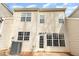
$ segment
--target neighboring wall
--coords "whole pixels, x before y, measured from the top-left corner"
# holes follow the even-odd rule
[[[69,43],[71,44],[69,44],[70,46],[70,51],[72,55],[78,55],[79,57],[79,8],[78,6],[70,16],[66,18],[66,25],[67,29],[66,27],[67,30]]]
[[[6,5],[2,3],[0,3],[0,17],[11,17],[12,16],[12,12],[9,10],[8,9]]]
[[[13,21],[12,20],[14,19],[10,18],[5,18],[3,22],[2,30],[1,31],[0,36],[1,34],[0,41],[0,49],[6,49],[10,48],[10,44],[11,45],[10,43],[12,38],[11,35],[12,30],[11,32],[12,27],[12,23]]]
[[[67,18],[66,21],[67,32],[68,34],[68,38],[70,45],[69,43],[70,47],[70,51],[72,55],[78,55],[79,57],[79,18]]]
[[[12,23],[12,19],[13,21],[12,16],[12,14],[10,10],[9,10],[5,4],[1,3],[0,4],[0,16],[3,20],[1,24],[0,22],[0,50],[3,49],[8,49],[10,47],[10,43],[11,37],[10,39],[11,34],[10,36],[11,33],[11,31],[12,25],[11,27]]]

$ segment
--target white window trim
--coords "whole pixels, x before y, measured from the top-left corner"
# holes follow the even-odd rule
[[[43,24],[45,23],[45,15],[43,14],[39,14],[39,21],[42,25]],[[40,22],[42,18],[40,17],[43,16],[44,16],[43,20],[44,18],[44,22],[41,23],[42,22]]]
[[[31,22],[31,20],[29,21],[26,20],[27,17],[31,17],[32,20],[32,13],[30,12],[24,12],[26,13],[21,13],[21,17],[25,17],[25,21],[23,22]],[[30,13],[30,16],[27,15],[27,13]],[[24,14],[26,15],[23,15]]]
[[[29,40],[24,40],[24,36],[25,32],[21,31],[20,31],[17,33],[22,32],[23,32],[23,40],[20,40],[16,39],[19,41],[29,41],[30,39],[30,34],[29,36]],[[18,36],[17,37],[18,39]]]

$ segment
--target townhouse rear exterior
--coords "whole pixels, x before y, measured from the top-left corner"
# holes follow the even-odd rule
[[[30,9],[25,8],[23,9],[15,9],[14,12],[13,19],[14,17],[13,22],[12,37],[13,37],[12,41],[13,45],[12,43],[12,48],[11,48],[13,52],[17,51],[21,52],[19,51],[24,52],[29,52],[33,51],[34,52],[43,51],[58,52],[69,52],[69,47],[66,33],[65,26],[65,21],[64,23],[65,19],[65,13],[64,15],[65,9],[63,8],[64,9],[59,8],[61,9],[35,9],[37,8],[32,9],[34,8]],[[17,44],[16,49],[17,47],[16,51],[14,48],[14,44]],[[19,50],[18,48],[19,45]]]
[[[73,47],[75,49],[74,46],[72,47],[72,44],[69,42],[72,42],[72,38],[71,40],[69,36],[71,25],[66,21],[70,21],[65,17],[65,8],[40,8],[42,9],[36,8],[16,8],[15,10],[14,8],[13,15],[11,16],[3,17],[2,19],[4,20],[1,24],[3,23],[4,25],[2,27],[1,36],[1,40],[3,41],[0,41],[2,44],[0,45],[0,49],[9,49],[10,51],[9,53],[13,55],[18,54],[28,53],[33,52],[33,54],[41,52],[49,52],[56,53],[54,52],[59,53],[70,53],[74,55],[79,55],[78,53],[72,53],[73,51],[75,52],[75,50],[73,50],[72,49]],[[76,42],[75,45],[77,46]],[[79,50],[78,48],[77,52]]]

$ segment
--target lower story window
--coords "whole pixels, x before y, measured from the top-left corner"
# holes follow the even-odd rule
[[[65,46],[64,34],[59,34],[59,42],[61,47]]]
[[[52,46],[52,34],[47,34],[47,46]]]
[[[18,40],[29,40],[30,34],[30,32],[18,32]]]
[[[23,40],[23,32],[18,32],[18,40]]]
[[[24,40],[29,40],[30,32],[25,32],[24,35]]]
[[[52,40],[47,40],[47,46],[52,46]]]
[[[64,34],[53,33],[53,46],[63,46],[64,48],[65,45]]]

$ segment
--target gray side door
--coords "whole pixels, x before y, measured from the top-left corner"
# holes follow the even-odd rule
[[[10,53],[11,55],[15,55],[21,52],[22,42],[14,42],[13,40],[11,47]]]

